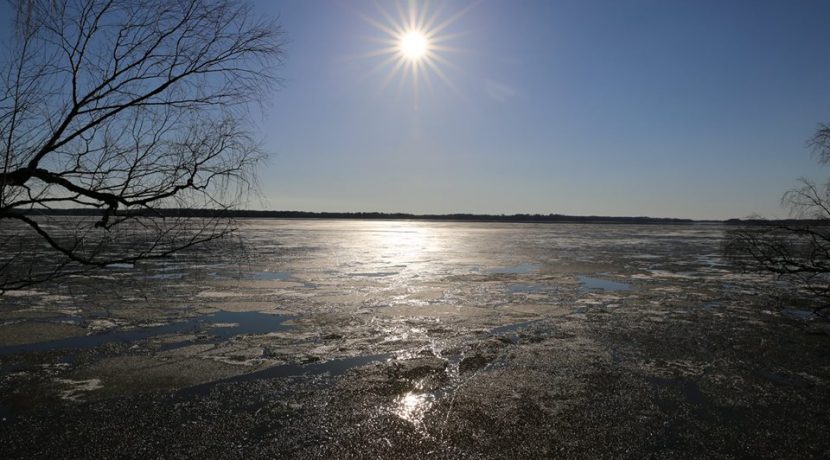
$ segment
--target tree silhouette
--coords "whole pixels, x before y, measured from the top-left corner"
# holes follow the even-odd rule
[[[0,291],[24,287],[78,269],[166,256],[176,251],[223,237],[233,229],[229,220],[220,217],[195,219],[164,212],[169,208],[227,209],[238,204],[253,187],[253,170],[263,155],[247,130],[251,104],[276,83],[272,72],[282,56],[283,42],[277,23],[256,18],[247,3],[230,0],[19,0],[14,2],[17,12],[0,80]],[[86,206],[101,210],[94,218],[56,218],[38,214],[38,210]]]
[[[782,199],[782,205],[786,206],[794,219],[789,222],[740,228],[728,232],[725,247],[727,255],[744,268],[772,273],[780,278],[789,280],[822,299],[814,310],[823,316],[830,306],[830,222],[830,180],[822,185],[807,179],[801,179],[799,186],[785,193]],[[830,125],[821,124],[809,143],[820,164],[830,164]]]

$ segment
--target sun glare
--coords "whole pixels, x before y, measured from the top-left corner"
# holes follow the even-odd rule
[[[400,53],[406,58],[413,61],[421,59],[427,52],[429,47],[429,41],[423,33],[419,31],[410,31],[402,36],[400,40]]]
[[[360,15],[379,32],[380,36],[373,36],[372,40],[379,43],[383,46],[368,53],[366,57],[382,59],[372,72],[388,71],[381,89],[397,77],[401,77],[401,85],[406,81],[410,82],[417,96],[419,86],[423,83],[431,88],[433,77],[437,77],[453,89],[457,89],[445,74],[444,68],[455,66],[444,55],[461,51],[446,44],[459,34],[450,32],[452,26],[470,7],[448,14],[444,11],[444,4],[432,11],[428,3],[402,2],[386,3],[396,5],[397,15],[388,11],[376,2],[378,17]]]

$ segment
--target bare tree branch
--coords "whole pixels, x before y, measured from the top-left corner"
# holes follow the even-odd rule
[[[792,217],[797,219],[790,223],[777,223],[732,229],[728,232],[724,247],[726,254],[731,260],[747,270],[766,272],[791,282],[821,299],[814,310],[823,315],[830,307],[830,182],[820,185],[802,178],[799,186],[786,192],[782,198],[782,205],[788,208]],[[809,143],[821,164],[830,162],[830,125],[821,124]]]
[[[281,62],[283,39],[276,24],[256,17],[247,3],[230,0],[16,0],[15,38],[0,80],[0,225],[5,237],[46,244],[37,248],[53,253],[55,270],[25,271],[13,257],[0,259],[0,290],[29,285],[71,270],[73,266],[103,266],[165,255],[225,236],[234,227],[225,219],[175,220],[158,211],[168,208],[198,208],[227,209],[239,203],[254,183],[253,173],[263,155],[247,131],[249,106],[277,83],[272,71]],[[76,206],[94,207],[102,211],[96,219],[85,219],[70,231],[58,230],[36,211]],[[131,245],[115,244],[118,238],[139,238]],[[26,251],[16,247],[14,255]]]

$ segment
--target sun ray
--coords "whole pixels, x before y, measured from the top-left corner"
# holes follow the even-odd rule
[[[379,73],[385,69],[389,69],[391,67],[394,72],[396,67],[399,63],[399,61],[394,59],[385,59],[380,62],[371,68],[367,74],[369,76]],[[388,74],[386,78],[389,78]]]
[[[415,101],[417,101],[419,96],[419,61],[411,61],[411,73],[412,77],[413,93],[415,97]]]
[[[441,3],[436,9],[431,16],[430,16],[422,23],[422,27],[426,30],[433,31],[435,23],[440,17],[445,9],[447,3]],[[426,15],[427,8],[423,9]]]
[[[429,0],[424,2],[423,6],[420,11],[416,24],[419,29],[424,30],[425,28],[425,24],[426,16],[430,8],[430,4]]]
[[[384,79],[381,84],[380,89],[383,90],[391,83],[391,81],[395,79],[398,73],[402,71],[406,64],[406,61],[398,59],[393,62],[393,66],[392,70]]]
[[[395,2],[396,9],[398,14],[398,26],[404,29],[408,28],[409,24],[407,12],[402,6],[400,2]]]
[[[469,51],[466,49],[456,47],[437,44],[431,43],[430,49],[434,51],[439,51],[443,53],[465,53]]]
[[[428,35],[428,38],[431,42],[436,44],[439,43],[456,41],[463,36],[467,35],[467,33],[463,33],[459,32],[450,34],[435,34],[434,32],[430,35]]]
[[[392,29],[392,33],[388,34],[393,37],[397,36],[402,33],[403,29],[400,21],[393,18],[386,9],[380,6],[380,4],[375,1],[374,3],[376,8],[383,17],[386,22]]]
[[[427,89],[430,93],[434,93],[433,80],[430,73],[427,68],[434,71],[434,65],[429,61],[425,60],[423,66],[423,71],[424,79]]]
[[[474,7],[480,2],[477,1],[460,10],[445,20],[441,23],[431,29],[436,33],[439,33],[457,21],[466,14]]]
[[[369,16],[364,14],[360,14],[360,17],[367,22],[380,31],[390,36],[394,36],[400,33],[394,27],[394,25],[388,25],[374,19]]]
[[[455,63],[447,59],[442,56],[436,54],[432,57],[432,61],[437,64],[439,63],[442,65],[458,70],[460,70],[459,66]]]
[[[432,61],[426,61],[427,66],[429,66],[432,71],[449,87],[454,91],[458,92],[458,90],[454,83],[453,83],[441,68]]]
[[[388,56],[393,55],[397,50],[397,46],[388,46],[385,48],[381,48],[374,50],[368,51],[364,53],[352,55],[343,56],[337,59],[337,61],[345,62],[349,62],[360,59],[375,58],[382,56]],[[388,45],[388,42],[385,43]]]
[[[418,14],[416,10],[414,2],[409,2],[409,29],[418,29]]]

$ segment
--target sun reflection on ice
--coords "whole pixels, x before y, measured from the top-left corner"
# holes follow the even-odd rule
[[[363,226],[362,232],[356,232],[348,241],[349,254],[340,254],[355,261],[352,266],[355,273],[367,278],[367,282],[376,281],[384,284],[384,288],[394,287],[400,290],[386,293],[385,298],[398,300],[409,296],[408,285],[414,279],[419,279],[435,272],[439,267],[437,254],[441,254],[444,249],[440,232],[418,222],[378,222]]]
[[[390,263],[409,263],[421,260],[425,252],[435,251],[431,230],[418,223],[404,222],[388,222],[382,227],[378,227],[374,236],[373,247],[375,251],[381,252],[383,256],[389,258]]]
[[[427,393],[419,393],[410,391],[396,399],[393,409],[393,413],[399,417],[415,425],[420,425],[427,411],[434,402],[434,395]]]

